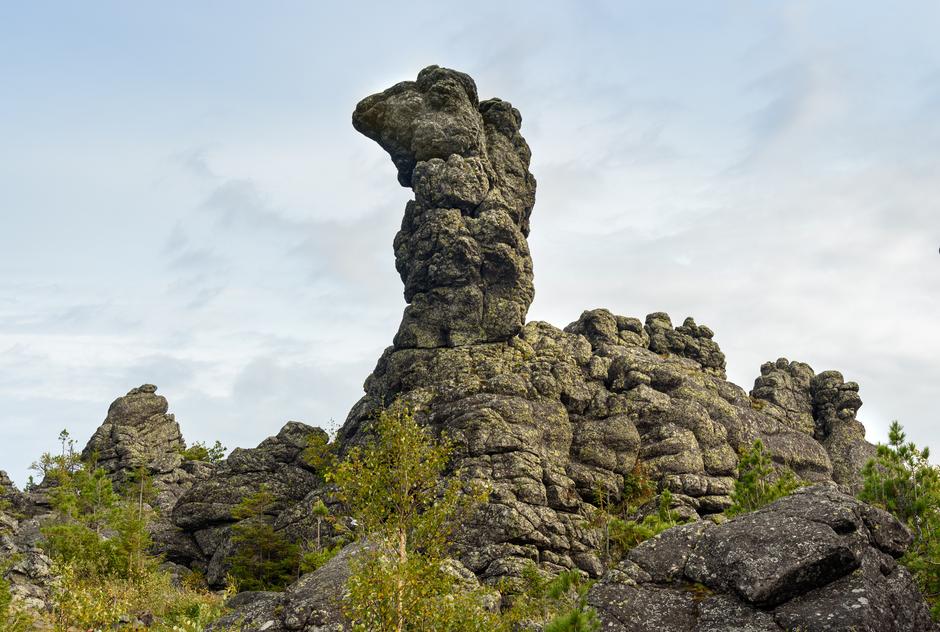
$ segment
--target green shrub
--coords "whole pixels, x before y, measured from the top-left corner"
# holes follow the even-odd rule
[[[752,444],[751,448],[739,454],[738,475],[732,495],[733,504],[724,513],[730,517],[753,511],[789,494],[801,486],[800,482],[788,468],[778,473],[773,466],[771,457],[764,447],[762,441],[758,439]]]
[[[544,625],[543,632],[592,632],[600,628],[596,612],[587,605],[587,593],[593,583],[585,580],[579,571],[567,570],[554,577],[539,570],[534,563],[530,563],[522,569],[522,575],[511,589],[505,580],[501,587],[506,592],[512,595],[511,606],[500,615],[496,629],[507,632],[530,629]]]
[[[671,510],[672,495],[669,489],[664,489],[660,496],[656,513],[650,514],[638,519],[631,519],[613,518],[610,522],[609,531],[611,540],[617,548],[620,557],[643,542],[670,528],[677,526],[683,522],[675,511]]]
[[[82,463],[66,430],[58,436],[63,448],[58,455],[44,454],[32,467],[43,475],[53,514],[42,528],[41,546],[53,561],[53,584],[49,612],[36,613],[41,629],[69,630],[76,629],[115,629],[135,617],[153,618],[150,629],[160,632],[196,632],[221,615],[226,596],[213,594],[201,588],[175,586],[169,574],[158,569],[160,559],[150,554],[149,524],[153,516],[148,504],[154,493],[148,472],[142,468],[129,476],[121,494],[117,492],[106,472],[95,465],[94,459]],[[10,621],[4,622],[0,612],[0,629],[20,632]],[[4,600],[0,585],[0,610]]]
[[[914,536],[914,542],[901,561],[911,571],[930,605],[934,618],[940,620],[940,470],[929,462],[929,448],[919,449],[915,443],[907,441],[900,422],[892,421],[889,431],[889,443],[878,445],[876,457],[867,463],[863,471],[863,488],[859,495],[862,500],[886,509],[910,528]]]
[[[215,464],[219,463],[224,459],[227,449],[222,445],[220,441],[216,440],[210,448],[203,442],[196,442],[189,448],[179,451],[184,460],[193,461],[202,461]]]

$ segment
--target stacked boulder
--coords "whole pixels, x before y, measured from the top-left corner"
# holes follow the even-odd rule
[[[205,463],[184,460],[182,453],[187,448],[174,414],[168,414],[168,401],[162,396],[156,394],[157,386],[145,384],[112,401],[105,419],[83,449],[81,456],[84,461],[93,461],[107,472],[118,487],[126,485],[140,470],[151,479],[156,495],[154,506],[163,512],[171,511],[177,500],[197,479],[205,474]]]
[[[324,484],[320,473],[304,459],[304,451],[315,437],[321,443],[327,442],[324,430],[293,421],[287,423],[277,434],[262,441],[256,448],[248,449],[237,448],[205,478],[195,483],[177,502],[172,513],[172,520],[180,535],[168,553],[170,560],[205,572],[209,586],[224,586],[230,557],[233,552],[232,527],[238,520],[233,514],[235,507],[244,499],[265,487],[272,495],[272,504],[267,510],[275,522],[275,529],[291,540],[302,542],[312,538],[317,525],[308,513]]]

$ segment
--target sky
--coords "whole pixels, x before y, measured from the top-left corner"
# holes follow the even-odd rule
[[[912,439],[940,450],[936,404],[940,377],[940,50],[936,38],[940,7],[937,2],[548,2],[270,3],[160,1],[0,3],[0,467],[22,484],[33,461],[67,428],[81,447],[104,418],[111,401],[141,383],[154,383],[167,398],[187,440],[251,447],[292,419],[328,428],[340,425],[398,325],[404,303],[391,245],[410,192],[397,184],[394,167],[379,147],[353,130],[349,118],[357,101],[436,63],[470,73],[484,98],[499,96],[520,109],[538,188],[530,238],[537,294],[528,317],[564,327],[584,310],[601,306],[631,317],[666,310],[677,325],[688,315],[711,327],[728,359],[728,377],[749,391],[762,363],[782,356],[840,372],[861,385],[861,418],[872,441],[883,440],[890,420],[899,419]]]

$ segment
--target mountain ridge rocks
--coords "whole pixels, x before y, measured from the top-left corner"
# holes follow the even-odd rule
[[[624,561],[607,573],[591,590],[587,600],[599,613],[605,630],[638,632],[668,629],[676,631],[787,630],[848,630],[890,632],[929,632],[937,629],[908,571],[895,562],[911,543],[911,534],[889,514],[842,493],[831,482],[802,489],[763,508],[717,526],[705,521],[671,529],[633,549]]]

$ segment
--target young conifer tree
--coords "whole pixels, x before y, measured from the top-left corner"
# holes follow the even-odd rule
[[[430,431],[417,423],[411,410],[402,405],[396,405],[380,413],[373,426],[374,438],[367,446],[353,448],[328,476],[337,487],[337,496],[354,518],[365,546],[354,563],[345,610],[357,629],[373,632],[404,632],[408,630],[494,630],[498,627],[481,605],[482,596],[479,592],[461,590],[455,577],[447,572],[446,561],[454,532],[460,518],[484,498],[481,489],[466,486],[457,476],[443,477],[454,448],[446,439],[437,440]]]

